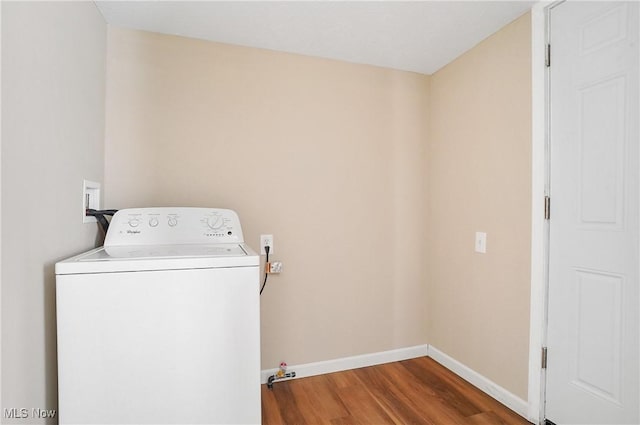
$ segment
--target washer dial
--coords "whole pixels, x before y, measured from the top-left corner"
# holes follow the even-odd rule
[[[218,215],[213,215],[207,218],[207,224],[209,228],[214,229],[218,229],[223,226],[224,221],[222,217]]]

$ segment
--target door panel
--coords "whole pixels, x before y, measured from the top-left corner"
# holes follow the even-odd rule
[[[581,111],[579,134],[580,176],[580,222],[585,230],[618,230],[622,228],[622,218],[624,195],[623,189],[624,173],[624,134],[625,122],[624,118],[626,83],[625,74],[589,83],[579,88],[579,107]]]
[[[640,304],[638,287],[639,265],[639,165],[638,98],[639,4],[630,2],[568,2],[553,6],[549,16],[551,53],[550,83],[550,193],[552,201],[549,250],[548,354],[545,416],[556,424],[639,424],[639,390],[638,311]]]
[[[575,355],[575,362],[571,371],[571,383],[596,396],[620,404],[621,370],[621,330],[622,318],[621,291],[623,284],[623,277],[594,271],[582,270],[575,270],[576,293],[574,310],[576,314],[573,320],[569,341],[573,342],[571,349]]]

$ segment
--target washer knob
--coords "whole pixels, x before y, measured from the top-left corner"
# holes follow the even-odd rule
[[[158,226],[159,222],[157,218],[156,217],[152,217],[149,221],[149,225],[150,227],[154,227]]]
[[[168,224],[170,227],[174,227],[176,226],[178,222],[176,217],[169,217],[168,220]]]
[[[216,229],[221,227],[223,223],[223,219],[219,216],[215,215],[210,217],[207,220],[207,225],[212,229]]]
[[[137,219],[130,219],[128,222],[129,226],[132,227],[137,227],[140,223],[141,222]]]

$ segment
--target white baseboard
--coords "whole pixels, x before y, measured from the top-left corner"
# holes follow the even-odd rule
[[[427,356],[428,347],[427,344],[380,352],[311,363],[296,365],[289,365],[289,370],[296,372],[296,378],[306,377],[348,370],[398,361]],[[261,371],[261,383],[266,383],[269,377],[277,372],[279,368],[275,368]]]
[[[428,345],[428,356],[484,392],[520,415],[526,419],[528,416],[528,406],[527,402],[475,371],[432,346]]]

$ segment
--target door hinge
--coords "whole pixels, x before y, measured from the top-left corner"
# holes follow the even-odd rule
[[[547,347],[542,347],[541,360],[541,367],[542,369],[546,369],[547,367],[547,351],[548,353]]]
[[[544,201],[544,216],[545,220],[550,220],[550,198],[549,196],[545,196]]]
[[[546,67],[550,67],[551,55],[551,49],[550,44],[546,44],[545,49],[545,65]]]

